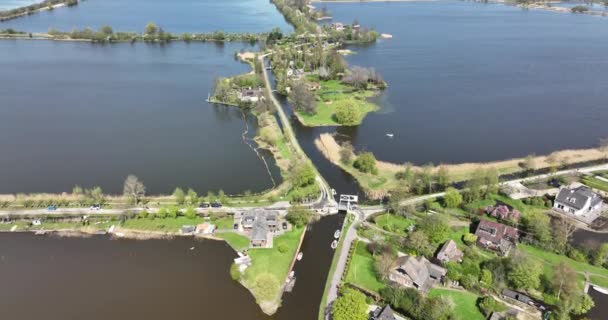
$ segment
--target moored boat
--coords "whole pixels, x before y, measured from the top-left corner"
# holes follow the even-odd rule
[[[299,252],[296,258],[299,262],[303,257],[303,253],[301,252]]]
[[[340,237],[341,233],[342,232],[338,229],[339,230],[336,230],[334,234],[334,238],[338,239]]]
[[[338,245],[338,241],[336,240],[334,240],[331,244],[331,248],[334,249],[336,249]]]

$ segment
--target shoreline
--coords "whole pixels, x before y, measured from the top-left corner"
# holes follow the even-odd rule
[[[440,0],[311,0],[311,3],[364,3],[369,2],[367,3],[382,2],[436,2]]]

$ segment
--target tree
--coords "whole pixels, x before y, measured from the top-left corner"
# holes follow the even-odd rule
[[[446,207],[451,208],[457,208],[462,202],[462,196],[459,192],[459,191],[454,188],[449,188],[448,187],[444,196],[444,200]]]
[[[133,175],[129,175],[125,180],[123,187],[123,195],[129,197],[135,204],[139,203],[141,197],[144,197],[146,189],[143,183],[139,181],[137,177]]]
[[[440,166],[437,172],[437,181],[438,185],[444,189],[448,187],[449,186],[450,178],[449,169],[445,166]]]
[[[576,229],[575,225],[565,218],[561,217],[559,218],[555,218],[552,220],[553,240],[552,244],[553,244],[554,249],[560,252],[565,252],[570,239]]]
[[[293,206],[288,208],[288,212],[286,218],[291,224],[297,227],[302,227],[308,224],[312,216],[312,212],[308,209],[301,206]]]
[[[432,243],[440,243],[445,241],[449,236],[450,232],[450,228],[448,224],[444,218],[439,214],[434,214],[423,217],[418,226],[419,230],[423,231],[427,235],[429,239]]]
[[[196,205],[198,202],[198,197],[197,193],[193,189],[189,189],[187,193],[187,200],[190,205]]]
[[[533,171],[536,167],[536,159],[534,154],[530,154],[532,155],[528,155],[521,164],[521,167],[525,170],[529,172]]]
[[[301,165],[294,166],[295,171],[293,178],[293,184],[298,187],[305,187],[311,185],[315,183],[316,175],[311,165],[307,164]]]
[[[82,195],[83,193],[83,189],[79,186],[77,185],[73,188],[72,193],[74,195]]]
[[[489,288],[492,286],[493,282],[493,278],[492,273],[490,270],[486,269],[482,269],[479,281],[481,285],[485,288]]]
[[[167,217],[168,213],[168,211],[166,207],[161,207],[156,214],[157,217],[161,219],[163,219]]]
[[[374,264],[375,270],[377,274],[380,279],[384,280],[388,279],[388,277],[392,269],[394,261],[394,256],[386,252],[383,252],[383,253],[376,257]]]
[[[427,256],[432,254],[432,248],[427,235],[421,231],[415,231],[410,233],[408,237],[405,241],[405,245],[409,250],[413,251],[418,254]]]
[[[572,313],[576,315],[581,315],[585,314],[595,306],[595,304],[592,298],[587,294],[582,294],[579,299],[577,299],[576,303],[573,308]]]
[[[185,196],[184,191],[180,188],[179,187],[175,189],[173,193],[173,197],[178,205],[183,205],[185,201]]]
[[[359,121],[360,117],[358,109],[355,105],[348,103],[350,104],[341,104],[337,106],[335,113],[335,118],[337,122],[343,125],[356,125]]]
[[[189,219],[193,219],[196,218],[197,214],[196,210],[192,207],[187,207],[184,213],[184,216]]]
[[[360,172],[367,173],[377,174],[376,162],[376,158],[374,156],[371,152],[364,152],[358,156],[353,165],[356,169],[358,169]]]
[[[340,160],[343,164],[348,165],[350,165],[354,156],[354,149],[351,143],[347,141],[342,144],[340,151]]]
[[[555,271],[551,280],[552,288],[556,296],[559,301],[562,294],[569,296],[574,293],[577,289],[576,274],[566,263],[562,262],[556,266]]]
[[[167,217],[170,218],[177,218],[177,217],[179,214],[179,208],[175,206],[172,206],[168,208],[167,213]]]
[[[510,261],[507,273],[507,278],[512,285],[518,289],[536,289],[540,284],[540,276],[543,271],[542,266],[539,262],[528,257],[520,253],[516,253],[514,257]]]
[[[255,279],[253,285],[253,290],[259,302],[260,301],[270,301],[276,298],[280,284],[276,277],[270,273],[260,273]]]
[[[367,305],[365,296],[361,293],[347,287],[335,301],[332,306],[331,312],[333,320],[368,320]]]
[[[595,250],[592,256],[592,264],[596,265],[597,266],[601,266],[605,263],[608,258],[608,243],[602,243],[597,250]]]
[[[551,221],[550,216],[542,212],[531,211],[522,219],[522,223],[526,231],[532,236],[536,243],[545,248],[549,247],[552,243],[552,238]]]
[[[599,150],[605,154],[605,158],[608,158],[608,137],[604,137],[599,139]],[[608,0],[605,0],[605,6],[608,2]]]
[[[313,93],[309,91],[304,81],[299,81],[294,84],[291,91],[289,95],[289,100],[295,110],[301,112],[308,114],[316,114],[316,104],[315,97]]]
[[[101,26],[100,32],[107,36],[111,35],[113,34],[113,30],[111,26],[106,25],[102,27]]]
[[[145,34],[148,35],[155,35],[158,31],[158,27],[153,23],[151,22],[147,24],[145,28]]]

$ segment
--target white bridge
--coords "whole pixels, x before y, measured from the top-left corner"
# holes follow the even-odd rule
[[[343,211],[349,211],[356,208],[358,203],[358,196],[354,195],[340,195],[340,198],[338,206],[338,210]]]

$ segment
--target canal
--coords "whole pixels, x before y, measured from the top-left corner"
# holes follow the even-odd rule
[[[310,320],[316,317],[333,253],[330,247],[334,231],[339,228],[344,216],[334,215],[322,219],[311,225],[302,247],[303,259],[295,264],[296,284],[294,291],[285,295],[282,307],[275,316],[269,317],[263,314],[248,291],[230,278],[229,268],[236,254],[224,241],[196,240],[189,238],[176,238],[172,240],[111,240],[104,236],[85,238],[61,238],[50,236],[37,236],[27,233],[0,233],[0,282],[4,288],[0,292],[0,307],[4,318],[13,320],[50,319],[87,319],[91,320],[114,319],[152,320],[184,318],[207,319],[232,319],[255,320],[278,319]]]

